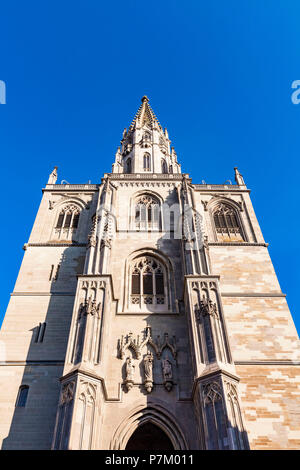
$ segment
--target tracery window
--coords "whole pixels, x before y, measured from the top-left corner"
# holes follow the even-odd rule
[[[218,240],[222,241],[229,240],[244,240],[244,237],[241,225],[237,214],[234,208],[226,204],[222,203],[215,209],[213,214],[214,222]]]
[[[165,273],[162,265],[158,261],[157,259],[147,256],[138,258],[133,265],[131,269],[131,303],[136,304],[141,306],[145,304],[158,305],[165,304]]]
[[[136,200],[135,205],[135,228],[138,230],[159,230],[160,226],[160,205],[158,200],[151,195],[146,194],[141,196]]]
[[[80,211],[78,207],[72,204],[67,205],[60,211],[55,228],[55,232],[60,238],[64,238],[68,239],[70,235],[74,233],[78,227],[79,219],[80,215]]]
[[[151,171],[151,164],[150,155],[149,153],[145,153],[143,159],[143,165],[144,171]]]

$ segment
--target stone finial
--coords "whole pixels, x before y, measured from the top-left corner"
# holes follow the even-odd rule
[[[234,167],[235,175],[235,180],[237,184],[241,186],[245,186],[245,183],[243,177],[238,170],[238,168],[236,167]]]
[[[57,180],[57,171],[58,167],[56,165],[53,170],[49,176],[48,183],[46,184],[55,184]]]
[[[143,104],[143,102],[149,102],[149,100],[147,96],[145,95],[144,95],[141,100]]]

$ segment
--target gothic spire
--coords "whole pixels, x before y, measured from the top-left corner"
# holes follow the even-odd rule
[[[148,125],[151,129],[156,123],[161,130],[161,126],[156,116],[149,103],[149,100],[147,96],[143,96],[141,100],[142,102],[129,128],[129,130],[133,130],[136,126],[143,127],[141,126]]]
[[[182,173],[179,165],[175,151],[170,149],[170,141],[167,130],[163,129],[151,107],[147,96],[143,96],[141,100],[142,102],[133,120],[128,129],[125,128],[122,135],[121,148],[117,151],[112,171],[114,173]]]

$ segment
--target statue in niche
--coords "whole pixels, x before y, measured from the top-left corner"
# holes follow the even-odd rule
[[[162,362],[162,369],[163,375],[164,385],[167,391],[171,391],[171,390],[173,386],[173,382],[172,363],[167,359],[163,359]]]
[[[126,361],[126,365],[125,367],[126,373],[125,386],[128,391],[133,387],[134,381],[134,377],[133,379],[134,374],[135,366],[131,357],[127,357]]]
[[[162,362],[162,366],[164,379],[172,379],[172,366],[171,362],[167,359],[163,359]]]
[[[152,391],[153,385],[153,355],[151,352],[146,354],[143,360],[144,364],[144,370],[145,378],[144,383],[146,391],[149,393]]]

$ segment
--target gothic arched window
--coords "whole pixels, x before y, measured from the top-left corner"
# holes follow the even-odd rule
[[[140,305],[147,304],[157,305],[165,304],[165,271],[162,265],[158,261],[158,260],[149,256],[145,256],[137,259],[134,263],[131,269],[131,303]]]
[[[232,207],[221,202],[214,211],[213,214],[214,223],[217,235],[217,239],[220,241],[224,241],[245,240],[243,232],[239,218],[236,210]]]
[[[77,228],[78,226],[79,219],[80,213],[79,209],[75,206],[71,205],[68,205],[63,208],[59,214],[57,221],[56,227],[57,229],[68,228]]]
[[[143,165],[144,171],[151,171],[151,164],[150,155],[149,153],[145,153],[143,159]]]
[[[131,173],[132,171],[132,165],[131,158],[128,158],[126,162],[126,168],[125,166],[126,172],[127,173]]]
[[[68,238],[72,234],[75,232],[78,227],[79,220],[80,214],[80,210],[76,205],[70,204],[62,208],[58,216],[55,228],[55,232],[60,237],[64,234],[64,238]]]
[[[151,195],[145,194],[146,195],[139,196],[135,203],[135,228],[139,230],[159,230],[160,226],[160,205],[158,200]]]
[[[16,402],[16,407],[25,407],[27,399],[29,388],[29,386],[25,385],[21,385],[23,386],[20,386]]]
[[[168,172],[167,164],[165,159],[162,159],[161,163],[162,169],[162,173],[167,174],[165,173],[169,173]]]

